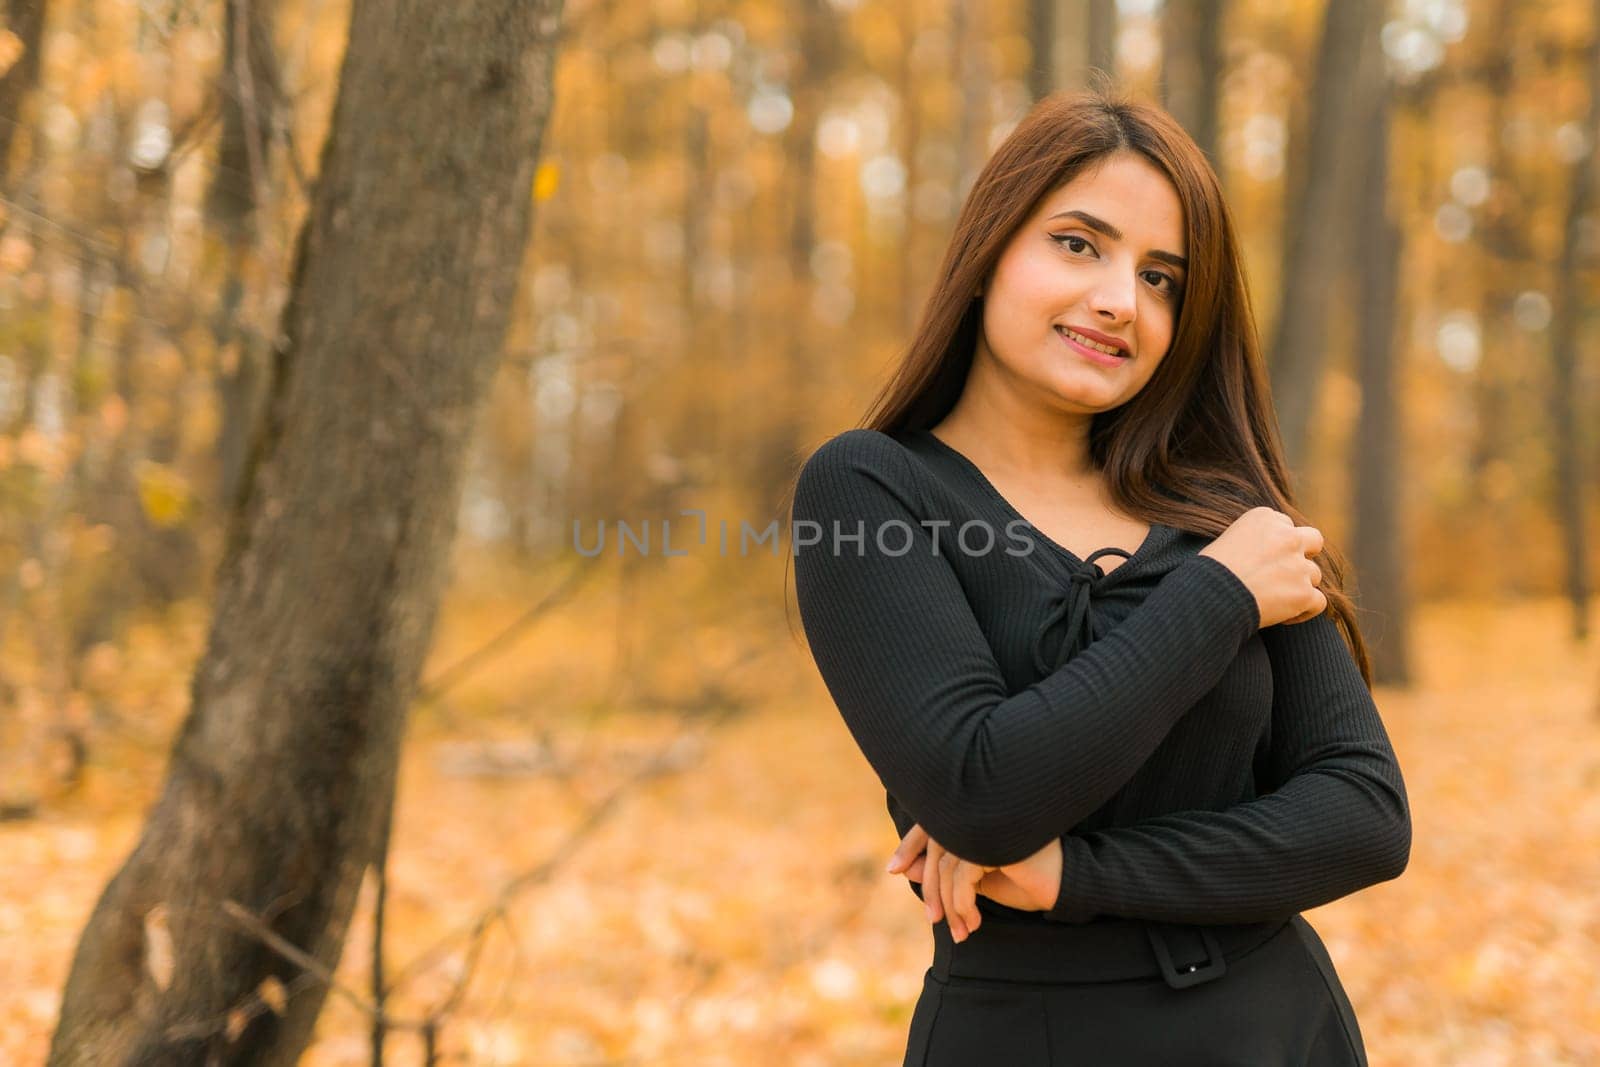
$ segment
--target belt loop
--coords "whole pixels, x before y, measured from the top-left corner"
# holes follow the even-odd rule
[[[1171,988],[1182,989],[1221,977],[1226,971],[1226,961],[1220,944],[1210,929],[1205,927],[1188,928],[1190,933],[1198,934],[1204,946],[1207,958],[1197,963],[1177,964],[1165,935],[1184,928],[1153,922],[1145,922],[1145,930],[1157,960],[1162,977]]]

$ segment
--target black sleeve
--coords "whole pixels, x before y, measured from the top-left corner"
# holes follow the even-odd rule
[[[911,462],[898,442],[874,431],[851,430],[828,441],[807,460],[797,484],[792,527],[797,593],[802,621],[817,667],[854,738],[885,787],[933,838],[962,859],[997,866],[1026,858],[1092,813],[1134,774],[1182,715],[1209,691],[1260,624],[1254,595],[1233,572],[1212,557],[1196,556],[1175,567],[1121,624],[1047,678],[1011,695],[948,558],[937,554],[922,518]]]
[[[1272,663],[1274,697],[1266,780],[1257,783],[1261,796],[1219,812],[1187,811],[1146,819],[1134,825],[1063,837],[1063,875],[1059,899],[1047,918],[1078,923],[1102,914],[1184,923],[1243,923],[1286,917],[1400,875],[1408,863],[1411,838],[1409,803],[1396,757],[1368,688],[1332,617],[1326,614],[1300,624],[1270,626],[1261,632]]]

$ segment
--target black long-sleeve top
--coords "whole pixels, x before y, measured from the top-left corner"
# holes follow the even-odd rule
[[[1185,923],[1246,923],[1286,917],[1399,875],[1408,863],[1411,831],[1407,794],[1385,727],[1348,648],[1330,616],[1262,629],[1254,595],[1224,563],[1197,554],[1210,538],[1158,523],[1132,555],[1110,548],[1081,559],[1030,526],[964,455],[924,430],[894,434],[853,428],[824,443],[806,462],[798,479],[790,531],[801,620],[820,674],[857,743],[887,790],[888,808],[900,836],[916,824],[958,857],[990,866],[1017,862],[1059,837],[1064,858],[1060,896],[1048,912],[1019,911],[980,896],[982,914],[1007,922],[1085,922],[1102,915]],[[1105,572],[1095,561],[1109,552],[1128,557]]]

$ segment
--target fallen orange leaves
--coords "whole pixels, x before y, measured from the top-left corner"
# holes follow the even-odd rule
[[[543,882],[514,897],[505,924],[493,925],[461,1011],[443,1028],[442,1049],[475,1063],[876,1065],[897,1062],[931,943],[914,896],[880,866],[895,844],[878,787],[778,614],[759,667],[764,703],[706,735],[685,769],[642,784]],[[1359,1013],[1373,1065],[1600,1064],[1600,743],[1594,650],[1563,641],[1564,606],[1552,600],[1502,608],[1434,606],[1421,613],[1416,632],[1417,688],[1377,693],[1411,790],[1414,852],[1405,876],[1308,914],[1326,941]],[[387,943],[392,972],[479,913],[509,880],[547,860],[573,824],[647,753],[685,729],[671,713],[604,710],[572,664],[612,662],[604,610],[586,626],[530,639],[455,695],[449,707],[419,715],[405,755],[391,873]],[[112,749],[126,761],[68,806],[0,829],[0,1063],[42,1061],[75,938],[101,886],[132,842],[159,775],[159,746]],[[367,1022],[351,1005],[331,998],[305,1062],[311,1067],[367,1063]],[[514,604],[456,597],[445,617],[437,662],[446,663],[515,614]],[[414,1018],[446,993],[467,962],[466,944],[456,943],[394,996],[393,1012]],[[546,731],[536,760],[476,774],[461,747],[499,741],[527,747],[536,730]],[[363,992],[372,926],[369,883],[339,975]],[[420,1063],[412,1036],[390,1038],[391,1062]],[[147,661],[127,650],[127,671],[148,688]],[[178,668],[167,682],[178,692],[187,681]]]

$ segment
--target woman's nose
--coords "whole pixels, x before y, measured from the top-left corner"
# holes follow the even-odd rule
[[[1130,279],[1123,281],[1108,281],[1096,290],[1091,300],[1091,308],[1105,320],[1112,322],[1125,322],[1131,320],[1135,312],[1134,290]]]

